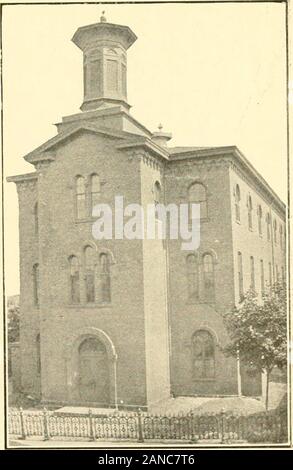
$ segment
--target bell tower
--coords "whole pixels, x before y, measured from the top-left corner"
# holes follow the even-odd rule
[[[78,28],[72,39],[72,41],[83,51],[84,89],[84,97],[81,110],[85,111],[112,106],[116,104],[122,105],[128,111],[130,107],[127,102],[127,49],[134,43],[137,38],[129,27],[120,25],[112,24],[107,22],[103,12],[99,23],[85,26]]]

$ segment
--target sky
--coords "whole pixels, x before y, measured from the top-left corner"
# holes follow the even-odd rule
[[[24,161],[23,156],[56,134],[55,124],[65,116],[79,112],[83,90],[82,52],[70,41],[77,27],[98,22],[102,11],[106,11],[107,21],[129,26],[139,38],[128,51],[128,102],[132,105],[131,114],[149,129],[155,131],[159,123],[163,124],[164,131],[173,133],[170,146],[211,146],[236,145],[282,199],[286,201],[287,188],[286,95],[286,63],[285,4],[271,3],[221,4],[78,5],[10,5],[3,8],[3,100],[4,176],[33,172],[35,168]],[[4,183],[5,223],[5,274],[6,296],[19,293],[18,208],[16,188],[13,183]]]

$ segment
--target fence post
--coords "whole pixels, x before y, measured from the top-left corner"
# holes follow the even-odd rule
[[[143,443],[144,441],[143,431],[142,422],[141,409],[139,408],[137,413],[138,427],[138,441],[139,443]]]
[[[25,429],[24,420],[23,410],[21,406],[19,411],[20,417],[21,432],[21,436],[20,439],[26,439]]]
[[[48,417],[46,408],[44,408],[43,411],[43,419],[44,437],[44,441],[49,440],[50,438],[49,428],[48,423]]]
[[[95,439],[94,426],[92,414],[92,410],[90,408],[89,411],[89,432],[90,436],[89,434],[90,441],[94,441]]]
[[[198,439],[195,437],[194,420],[194,415],[192,411],[191,411],[189,415],[190,429],[190,443],[196,443]]]
[[[222,444],[225,443],[225,411],[224,407],[221,411],[220,419],[221,425],[221,442]]]

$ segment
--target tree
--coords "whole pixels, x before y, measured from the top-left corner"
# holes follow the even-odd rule
[[[266,373],[266,409],[268,410],[269,385],[270,375],[274,367],[284,368],[287,363],[287,304],[286,285],[278,281],[263,294],[261,301],[255,292],[249,291],[244,297],[241,303],[225,313],[223,316],[225,325],[231,341],[223,348],[225,354],[234,357],[240,357],[244,364],[246,364],[251,372],[256,371]]]
[[[10,303],[8,306],[8,316],[7,314],[8,322],[8,342],[15,342],[19,341],[19,325],[20,321],[19,314],[19,305],[16,303]]]

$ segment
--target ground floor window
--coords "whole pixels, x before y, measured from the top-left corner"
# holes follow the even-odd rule
[[[200,330],[195,332],[192,338],[192,355],[193,371],[193,375],[195,379],[213,379],[215,376],[215,348],[214,339],[212,335],[208,331],[204,330]]]

